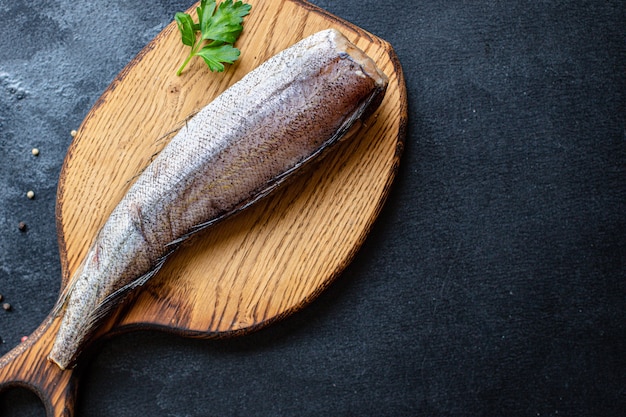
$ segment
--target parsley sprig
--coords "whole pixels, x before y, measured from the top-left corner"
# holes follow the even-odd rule
[[[215,0],[202,0],[196,10],[199,23],[195,23],[189,14],[181,12],[175,13],[175,18],[184,45],[191,47],[190,53],[175,74],[180,75],[190,60],[195,56],[201,57],[212,71],[224,72],[224,63],[231,64],[239,58],[241,52],[233,46],[243,29],[243,18],[251,11],[251,5],[239,1],[227,0],[222,1],[218,6]]]

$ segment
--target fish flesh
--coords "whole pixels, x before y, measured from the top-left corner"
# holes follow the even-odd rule
[[[72,366],[83,345],[93,333],[100,321],[134,289],[142,285],[159,270],[169,255],[190,235],[250,206],[276,189],[297,173],[324,154],[350,130],[377,108],[385,94],[388,78],[369,57],[337,30],[328,29],[309,36],[272,57],[250,72],[186,122],[171,140],[137,178],[100,230],[57,305],[61,323],[48,358],[62,369]]]

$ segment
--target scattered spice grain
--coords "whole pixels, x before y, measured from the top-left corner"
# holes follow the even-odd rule
[[[26,193],[27,198],[32,199],[34,199],[35,195],[33,191],[31,190]]]
[[[9,303],[3,303],[2,308],[6,311],[10,311],[12,307],[11,306]]]

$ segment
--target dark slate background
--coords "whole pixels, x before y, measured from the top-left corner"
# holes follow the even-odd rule
[[[626,7],[622,1],[512,1],[312,0],[317,5],[391,42],[405,70],[409,100],[409,124],[400,172],[384,210],[356,260],[320,298],[302,312],[264,330],[242,338],[221,341],[191,340],[155,332],[134,333],[113,338],[94,356],[80,384],[77,416],[289,416],[413,416],[617,416],[626,414]],[[0,312],[0,354],[6,353],[43,320],[55,301],[61,276],[54,220],[56,184],[72,131],[116,75],[189,1],[0,0],[0,292],[14,309]],[[44,416],[43,407],[36,397],[20,390],[2,394],[0,416]],[[29,224],[26,234],[16,228],[21,220]],[[24,198],[29,188],[37,194],[33,201]],[[39,158],[29,154],[32,147],[41,148]]]

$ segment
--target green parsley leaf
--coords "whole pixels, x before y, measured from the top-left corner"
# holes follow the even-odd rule
[[[204,32],[204,29],[214,13],[215,12],[216,4],[214,0],[203,0],[200,5],[197,9],[198,19],[199,19],[198,28],[201,32]]]
[[[194,23],[190,15],[182,12],[179,12],[174,16],[181,34],[183,44],[193,47],[196,41],[196,37],[195,32],[193,28]]]
[[[216,46],[212,44],[202,48],[197,54],[197,55],[201,57],[209,67],[211,71],[223,72],[225,68],[222,63],[232,64],[240,55],[240,51],[229,44],[224,44]]]
[[[200,4],[196,9],[199,23],[195,23],[189,14],[178,12],[175,17],[181,36],[183,44],[191,47],[189,54],[177,72],[179,76],[193,56],[200,56],[209,67],[211,71],[224,71],[224,63],[232,64],[240,55],[240,51],[233,46],[243,29],[243,18],[249,14],[252,6],[241,1],[225,0],[218,5],[215,0],[201,0]]]
[[[249,13],[251,6],[240,1],[233,3],[232,0],[226,0],[221,3],[214,14],[210,19],[205,19],[207,24],[201,25],[202,39],[208,39],[219,40],[228,43],[234,43],[237,38],[243,29],[243,17]]]

